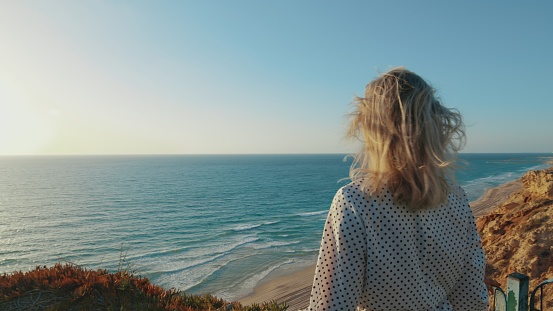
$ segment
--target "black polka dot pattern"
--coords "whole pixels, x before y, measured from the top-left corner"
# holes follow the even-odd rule
[[[361,190],[360,183],[350,183],[337,192],[332,203],[324,229],[310,301],[309,310],[488,310],[488,294],[483,280],[485,267],[484,254],[465,192],[459,186],[454,186],[445,203],[436,208],[414,211],[401,204],[396,204],[390,192],[384,189],[377,195],[370,196]]]

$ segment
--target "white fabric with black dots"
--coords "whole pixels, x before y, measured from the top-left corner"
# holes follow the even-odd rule
[[[339,189],[333,200],[324,229],[310,301],[309,310],[369,310],[373,311],[394,310],[456,310],[471,311],[488,310],[488,294],[484,282],[485,261],[480,238],[476,230],[474,218],[465,193],[459,186],[453,186],[447,202],[435,208],[415,211],[402,204],[395,204],[390,192],[383,189],[380,195],[370,196],[361,190],[360,183],[351,183]]]

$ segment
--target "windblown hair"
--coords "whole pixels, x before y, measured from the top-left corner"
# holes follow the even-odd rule
[[[347,137],[361,139],[365,144],[355,157],[350,170],[350,180],[361,181],[364,190],[372,194],[379,192],[386,186],[393,194],[394,198],[406,203],[413,209],[421,209],[433,207],[445,202],[451,187],[450,183],[454,178],[454,174],[457,152],[465,145],[465,131],[461,116],[457,110],[444,107],[435,95],[435,90],[418,75],[402,67],[397,67],[381,75],[366,86],[365,98],[357,97],[353,100],[356,108],[351,115],[352,119]]]

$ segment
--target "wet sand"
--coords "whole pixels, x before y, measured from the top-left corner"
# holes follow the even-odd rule
[[[260,284],[256,286],[253,293],[239,300],[244,305],[249,305],[253,303],[260,303],[273,300],[288,303],[288,311],[294,311],[308,307],[310,292],[315,270],[315,264],[299,271],[267,280],[263,280]],[[472,209],[476,218],[489,214],[498,203],[502,202],[515,192],[522,188],[522,184],[519,179],[507,183],[495,188],[488,189],[482,197],[475,201],[470,203]]]

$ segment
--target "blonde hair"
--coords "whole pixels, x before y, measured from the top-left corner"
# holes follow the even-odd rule
[[[418,75],[402,67],[397,67],[381,75],[366,86],[365,97],[355,97],[354,102],[356,109],[351,115],[352,119],[347,137],[362,139],[364,145],[354,159],[350,172],[350,180],[362,182],[363,189],[371,193],[377,193],[387,186],[395,198],[407,203],[412,209],[421,209],[436,206],[445,201],[450,190],[450,180],[454,179],[455,162],[457,153],[465,144],[465,131],[461,116],[457,110],[444,107],[435,95],[435,90]]]

